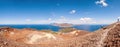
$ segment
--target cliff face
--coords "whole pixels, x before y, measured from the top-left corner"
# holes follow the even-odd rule
[[[49,33],[48,38],[50,38],[53,40],[51,41],[48,42],[48,41],[44,43],[34,44],[19,43],[18,42],[13,40],[14,41],[9,40],[11,39],[6,39],[3,35],[2,33],[0,36],[1,36],[0,39],[0,46],[13,47],[17,46],[16,47],[22,46],[23,47],[28,47],[26,46],[31,47],[119,47],[120,45],[120,22],[116,22],[118,23],[114,23],[108,26],[102,28],[94,32],[90,33],[83,32],[86,34],[82,34],[82,36],[80,31],[75,31],[65,34],[54,35],[50,34]],[[37,33],[35,32],[33,33],[32,31],[25,31],[27,32],[31,32],[27,34],[29,34],[34,33],[30,36],[32,36],[30,40],[32,40],[36,39],[36,36],[39,38],[41,38],[41,36],[39,36],[41,33],[39,35],[34,35]],[[72,37],[66,40],[66,36]],[[52,41],[55,39],[57,41]],[[15,33],[11,33],[9,34],[13,34]],[[43,40],[47,40],[49,39],[45,39]],[[14,43],[11,43],[12,41]],[[37,41],[39,42],[38,39]],[[3,30],[2,28],[1,30]],[[7,36],[9,36],[8,34]],[[45,38],[47,38],[46,36]],[[15,32],[15,29],[14,30]],[[72,35],[74,36],[71,36]],[[3,42],[5,43],[2,43]]]

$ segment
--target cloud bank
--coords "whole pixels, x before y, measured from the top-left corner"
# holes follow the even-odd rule
[[[94,2],[98,5],[98,4],[104,6],[102,7],[107,7],[108,5],[106,2],[106,0],[102,0]]]

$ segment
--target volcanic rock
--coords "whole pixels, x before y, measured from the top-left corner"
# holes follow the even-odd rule
[[[39,32],[35,30],[34,31],[32,30],[26,30],[28,29],[24,30],[15,29],[7,28],[1,28],[0,31],[0,47],[119,47],[120,45],[120,22],[115,22],[117,23],[114,23],[105,27],[102,28],[94,32],[84,32],[80,30],[76,30],[71,32],[58,34],[52,34],[43,32]],[[68,38],[65,37],[69,36],[68,37]],[[40,42],[42,43],[39,43]]]

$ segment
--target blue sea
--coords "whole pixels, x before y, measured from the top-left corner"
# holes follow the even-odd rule
[[[50,25],[0,25],[0,27],[8,27],[20,29],[26,28],[30,28],[40,30],[50,30],[55,31],[55,32],[60,30],[61,28],[61,27]],[[73,28],[75,28],[79,30],[84,30],[92,32],[101,28],[101,26],[101,25],[74,25]],[[103,25],[102,26],[106,26],[107,25]]]

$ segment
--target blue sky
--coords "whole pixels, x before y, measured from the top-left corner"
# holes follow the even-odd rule
[[[109,24],[115,22],[118,17],[120,17],[120,8],[119,10],[120,6],[120,0],[0,0],[0,24],[41,24],[58,23],[64,23],[81,24]]]

